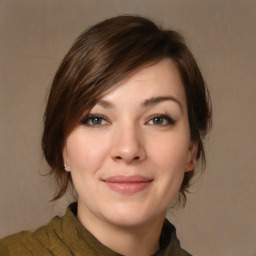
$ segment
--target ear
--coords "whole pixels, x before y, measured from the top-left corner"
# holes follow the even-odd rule
[[[68,153],[66,147],[67,146],[65,146],[62,151],[63,164],[65,171],[69,172],[71,171],[68,158]]]
[[[197,156],[198,148],[198,143],[196,142],[191,142],[189,147],[188,154],[188,159],[187,164],[185,170],[185,172],[193,171],[195,167],[195,161]]]

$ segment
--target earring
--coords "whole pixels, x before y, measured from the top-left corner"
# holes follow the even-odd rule
[[[64,164],[64,168],[65,168],[70,164],[66,163]]]

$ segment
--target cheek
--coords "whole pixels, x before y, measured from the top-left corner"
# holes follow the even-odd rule
[[[184,177],[185,170],[187,162],[189,145],[188,140],[186,136],[180,136],[170,136],[157,142],[160,142],[150,146],[155,150],[151,151],[151,155],[153,160],[153,164],[156,168],[157,172],[156,171],[157,186],[155,194],[159,198],[163,198],[162,203],[166,208],[169,205],[179,190]]]
[[[92,138],[92,136],[81,136],[74,134],[67,139],[67,150],[68,160],[70,164],[70,167],[73,173],[78,171],[79,172],[83,171],[96,172],[101,165],[106,156],[108,149],[108,144],[107,142],[96,137]]]
[[[189,141],[188,137],[183,134],[179,135],[177,134],[173,136],[167,136],[160,138],[155,142],[151,142],[151,145],[147,148],[151,148],[150,153],[155,162],[162,166],[162,168],[167,169],[174,169],[180,170],[181,168],[184,172],[185,171],[185,167],[187,163],[188,156],[189,150],[188,151],[189,145]]]

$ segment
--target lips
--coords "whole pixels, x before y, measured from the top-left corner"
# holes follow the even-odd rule
[[[108,187],[116,192],[123,194],[132,194],[137,193],[147,188],[151,184],[153,180],[149,178],[138,175],[130,176],[117,175],[119,176],[112,176],[102,180]]]

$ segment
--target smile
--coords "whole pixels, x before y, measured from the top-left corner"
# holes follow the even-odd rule
[[[113,176],[102,180],[109,188],[119,193],[124,194],[134,194],[143,190],[147,188],[151,184],[153,180],[142,176],[137,175],[131,176],[124,176],[120,175],[118,176]]]

